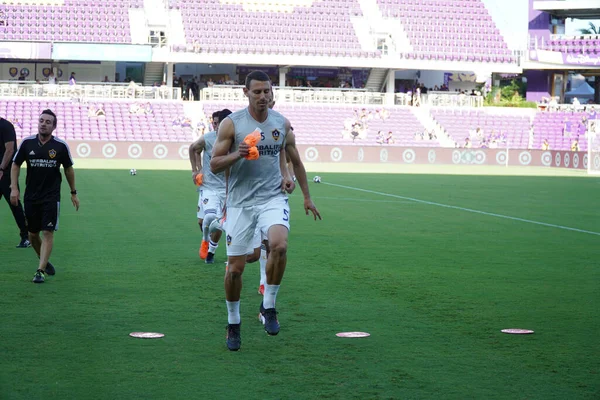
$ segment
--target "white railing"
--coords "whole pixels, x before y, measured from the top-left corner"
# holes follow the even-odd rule
[[[371,104],[376,105],[391,104],[387,99],[388,93],[370,92],[360,89],[320,88],[298,87],[274,87],[275,98],[277,102],[294,103],[345,104]],[[405,93],[395,93],[393,103],[397,105],[432,106],[467,107],[483,107],[483,97],[458,94],[454,93],[438,92],[419,96],[419,100],[413,95]],[[234,102],[247,100],[243,93],[243,86],[215,85],[201,90],[200,99],[204,101],[227,101]]]
[[[127,84],[109,83],[88,83],[72,85],[64,84],[44,84],[27,81],[18,83],[11,81],[0,81],[0,97],[7,96],[40,97],[101,98],[121,98],[167,100],[181,100],[181,89],[164,86],[159,87],[141,86],[131,87]]]
[[[483,96],[474,96],[449,92],[432,92],[434,93],[421,94],[418,98],[416,95],[408,93],[395,93],[395,105],[424,106],[457,107],[483,107]]]
[[[380,93],[368,92],[364,90],[358,89],[324,88],[292,87],[275,87],[274,92],[276,101],[290,103],[319,103],[362,104],[384,104],[385,98],[385,93]],[[200,96],[202,100],[206,101],[210,100],[231,101],[245,101],[246,99],[243,93],[243,86],[213,85],[213,86],[202,89]]]

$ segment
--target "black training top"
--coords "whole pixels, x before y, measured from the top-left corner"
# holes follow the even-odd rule
[[[60,171],[61,164],[64,168],[72,167],[73,163],[69,148],[66,142],[53,136],[49,141],[42,145],[37,135],[24,138],[12,162],[20,166],[25,160],[27,164],[26,191],[25,189],[24,201],[29,203],[60,202],[60,188],[62,179]]]
[[[0,163],[4,156],[6,148],[5,144],[8,142],[14,142],[14,147],[13,152],[16,152],[17,147],[16,144],[16,135],[14,125],[9,121],[0,117]],[[10,172],[10,163],[6,166],[6,170]]]

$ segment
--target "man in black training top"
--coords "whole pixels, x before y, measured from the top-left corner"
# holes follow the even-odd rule
[[[25,218],[22,205],[20,201],[16,205],[12,205],[10,201],[11,172],[10,169],[12,159],[17,149],[16,142],[16,135],[14,125],[6,119],[0,118],[0,197],[4,197],[10,207],[17,225],[20,231],[21,241],[17,247],[22,248],[26,248],[30,246],[27,230]]]
[[[77,211],[80,204],[75,186],[75,178],[73,163],[67,143],[51,135],[57,125],[56,115],[50,110],[44,110],[40,116],[37,135],[28,137],[23,140],[14,158],[11,173],[11,192],[10,197],[13,205],[18,203],[20,195],[17,183],[19,177],[21,164],[26,161],[27,165],[26,187],[24,198],[24,207],[28,225],[29,239],[39,257],[39,266],[33,279],[33,283],[43,283],[46,275],[55,275],[55,269],[49,261],[54,239],[54,231],[58,230],[59,220],[61,175],[59,166],[63,165],[65,176],[71,189],[71,200]],[[40,237],[40,231],[44,231],[43,237]]]

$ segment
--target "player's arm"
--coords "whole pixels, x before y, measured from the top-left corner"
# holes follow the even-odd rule
[[[10,173],[11,178],[11,182],[10,189],[11,187],[10,197],[10,201],[12,205],[17,206],[19,201],[20,195],[18,184],[21,166],[13,162]]]
[[[304,207],[307,216],[310,209],[316,221],[317,218],[322,219],[319,212],[311,199],[309,189],[307,177],[305,168],[302,162],[296,146],[294,132],[290,129],[289,122],[286,122],[286,154],[288,155],[293,166],[295,176],[298,183],[299,184],[304,197]]]
[[[19,185],[18,185],[21,167],[22,163],[26,160],[26,152],[25,147],[22,142],[13,159],[10,173],[11,179],[11,183],[10,187],[11,191],[10,196],[10,202],[15,206],[17,206],[20,198]]]
[[[70,188],[71,194],[71,199],[73,204],[76,209],[76,211],[78,211],[80,202],[79,201],[76,190],[75,179],[75,174],[73,166],[72,165],[64,168],[64,172],[65,176]]]
[[[15,142],[14,141],[10,141],[5,143],[5,152],[3,157],[1,161],[0,162],[0,179],[3,179],[2,178],[5,173],[9,174],[11,173],[9,169],[11,162],[12,158],[14,155],[14,146]]]
[[[192,169],[192,176],[194,184],[195,180],[197,174],[202,172],[202,165],[201,154],[205,147],[205,141],[203,136],[202,136],[190,145],[189,150],[189,157]]]
[[[244,141],[239,144],[238,150],[230,153],[230,151],[235,141],[235,130],[233,122],[230,118],[226,118],[220,124],[218,129],[217,138],[214,145],[210,165],[211,171],[216,174],[227,169],[241,159],[249,154],[249,147]]]
[[[282,183],[281,190],[286,192],[290,194],[295,190],[295,184],[292,178],[292,172],[288,169],[286,159],[290,156],[287,156],[285,149],[285,142],[281,148],[279,157],[280,165],[280,172],[282,176]]]
[[[293,165],[288,154],[286,152],[286,163],[287,169],[293,180],[295,180],[294,177],[294,172]]]
[[[14,145],[16,141],[16,133],[14,127],[14,125],[6,121],[4,131],[0,133],[5,144],[5,152],[3,157],[0,161],[0,180],[6,172],[10,176],[11,172],[10,170],[11,166],[11,162],[14,155]]]

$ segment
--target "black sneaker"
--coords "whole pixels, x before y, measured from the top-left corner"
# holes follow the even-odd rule
[[[29,240],[27,239],[22,239],[19,244],[19,245],[15,246],[18,248],[26,248],[31,247],[31,244]]]
[[[241,346],[241,324],[228,324],[226,328],[227,330],[226,342],[227,346],[230,351],[238,351]]]
[[[205,261],[206,264],[214,264],[214,258],[215,254],[210,252],[208,252]]]
[[[279,323],[277,319],[277,312],[275,308],[265,309],[261,301],[259,319],[263,323],[265,330],[269,335],[274,336],[278,334],[280,329]]]
[[[36,272],[32,281],[34,283],[44,283],[45,279],[45,275],[43,271],[38,269]]]
[[[55,269],[53,265],[49,262],[46,264],[45,273],[51,276],[55,275]]]

